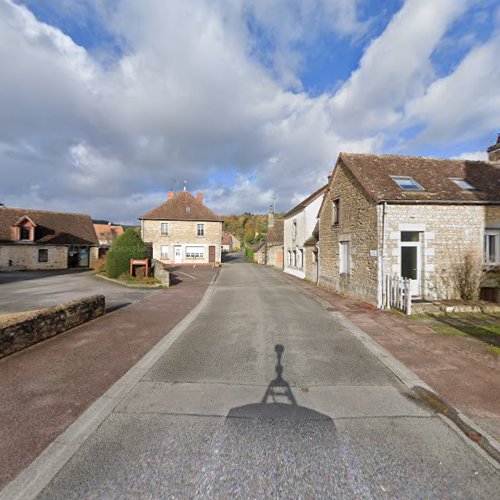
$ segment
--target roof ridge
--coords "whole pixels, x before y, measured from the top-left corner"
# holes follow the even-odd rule
[[[429,156],[413,155],[394,154],[384,153],[360,153],[344,152],[340,152],[338,156],[356,156],[379,157],[391,157],[396,158],[417,159],[437,161],[444,161],[463,162],[468,161],[468,162],[492,164],[492,162],[485,160],[474,160],[455,158],[445,158]]]
[[[16,207],[12,207],[2,206],[4,207],[0,207],[0,211],[3,210],[16,210],[30,212],[39,212],[51,214],[73,215],[83,215],[91,217],[90,214],[82,212],[64,212],[52,210],[36,209],[32,209],[20,207],[20,208]]]

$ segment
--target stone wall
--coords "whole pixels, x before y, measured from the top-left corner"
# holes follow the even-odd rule
[[[63,269],[67,268],[68,258],[68,250],[66,246],[52,246],[26,243],[24,244],[18,244],[0,245],[0,269],[6,270],[10,267],[29,270],[44,270]],[[48,262],[38,262],[38,249],[48,249]],[[11,265],[9,267],[9,260]]]
[[[500,206],[419,204],[397,205],[387,205],[386,214],[386,231],[384,251],[384,264],[385,274],[401,274],[401,231],[414,231],[419,233],[420,291],[424,299],[436,299],[459,298],[454,277],[456,268],[463,263],[465,255],[470,254],[477,258],[478,265],[482,265],[485,228],[500,227]]]
[[[209,262],[209,246],[215,246],[216,250],[215,255],[215,262],[221,263],[221,248],[222,226],[222,222],[186,221],[168,221],[144,220],[142,224],[142,237],[144,242],[152,244],[153,258],[159,260],[164,263],[174,263],[174,245],[181,245],[182,249],[182,263],[191,263],[193,264]],[[204,250],[204,258],[186,258],[186,246],[203,246]],[[169,226],[169,235],[161,235],[161,222],[168,222]],[[204,223],[204,236],[197,236],[197,223]],[[168,246],[168,258],[162,258],[161,253],[161,248],[162,244]]]
[[[305,247],[305,279],[314,283],[316,283],[317,279],[317,253],[314,252],[315,246],[310,245]]]
[[[377,214],[376,205],[368,199],[353,176],[340,162],[333,175],[320,216],[319,261],[320,271],[319,284],[327,288],[365,300],[376,303],[377,299],[377,275],[378,269],[376,252],[378,247],[377,234]],[[350,273],[340,273],[340,245],[341,241],[350,242]],[[335,199],[339,199],[339,224],[333,224],[333,203]]]
[[[268,247],[267,261],[267,265],[280,269],[283,269],[283,245],[273,245]]]
[[[11,354],[96,318],[105,313],[105,297],[101,295],[96,295],[86,298],[80,299],[25,315],[18,319],[14,318],[0,323],[0,358]]]

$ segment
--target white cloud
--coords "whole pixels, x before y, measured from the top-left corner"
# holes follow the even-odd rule
[[[460,154],[456,156],[453,156],[452,159],[468,160],[477,161],[484,161],[488,160],[488,155],[486,151],[476,151],[472,152],[465,152]]]

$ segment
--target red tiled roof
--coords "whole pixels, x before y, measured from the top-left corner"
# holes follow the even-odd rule
[[[278,245],[283,244],[284,240],[284,220],[279,219],[274,221],[274,225],[268,228],[267,241],[268,245]]]
[[[340,153],[337,164],[341,161],[348,168],[364,190],[373,201],[409,201],[416,200],[440,202],[445,201],[466,203],[471,202],[500,202],[500,168],[493,163],[482,161],[454,160],[406,156]],[[400,188],[391,176],[411,177],[425,189],[420,191],[406,191]],[[462,179],[478,190],[473,191],[461,189],[451,178]]]
[[[171,220],[209,221],[223,222],[223,220],[196,198],[186,191],[182,191],[175,194],[172,198],[161,205],[149,211],[138,219]]]
[[[36,224],[35,231],[35,242],[38,243],[60,245],[86,245],[97,246],[98,242],[91,217],[85,214],[64,213],[48,211],[17,208],[10,208],[4,207],[0,209],[0,242],[13,242],[11,228],[18,222],[20,218],[26,215]]]
[[[232,239],[231,235],[223,235],[221,239],[221,244],[224,245],[230,245],[232,241]]]
[[[326,184],[302,201],[288,212],[286,213],[284,217],[287,218],[293,215],[302,210],[315,200],[320,196],[324,194],[328,187],[328,184]]]

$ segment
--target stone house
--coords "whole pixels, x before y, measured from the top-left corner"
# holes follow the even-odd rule
[[[341,153],[329,181],[328,187],[319,215],[319,285],[383,306],[383,281],[387,275],[411,278],[411,295],[426,300],[453,298],[458,297],[457,274],[467,258],[487,270],[500,265],[500,165],[496,156],[499,146],[490,151],[489,161],[473,161],[397,156]]]
[[[110,223],[104,224],[94,223],[94,227],[99,243],[99,250],[98,255],[100,257],[104,256],[111,247],[114,241],[125,232],[121,225],[114,225]]]
[[[284,229],[284,221],[281,219],[275,220],[274,210],[271,208],[268,215],[268,230],[265,241],[261,243],[261,244],[254,253],[254,259],[256,263],[267,265],[281,269],[283,269],[284,255],[283,245]]]
[[[312,194],[285,214],[284,219],[284,271],[288,273],[303,279],[306,278],[306,269],[309,268],[309,274],[307,278],[310,279],[314,276],[313,264],[316,260],[316,254],[312,251],[308,253],[304,243],[311,237],[317,222],[318,213],[327,185],[325,185]],[[313,278],[313,282],[317,279]]]
[[[233,251],[233,245],[232,236],[226,234],[222,236],[221,243],[221,249],[222,253],[228,253]]]
[[[89,267],[97,257],[98,241],[90,215],[17,208],[0,207],[0,270],[48,270],[63,269],[75,267]]]
[[[152,258],[167,264],[221,264],[221,245],[223,220],[210,209],[204,205],[202,193],[198,193],[196,198],[185,190],[178,193],[169,192],[167,201],[161,205],[151,210],[139,218],[141,222],[141,235],[144,242],[152,245]]]

